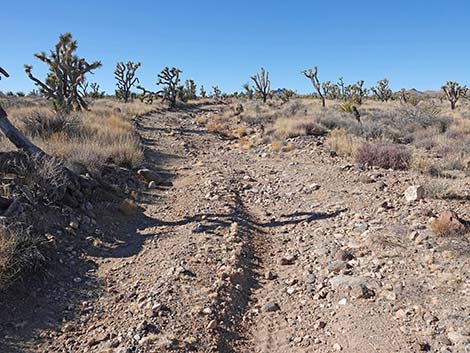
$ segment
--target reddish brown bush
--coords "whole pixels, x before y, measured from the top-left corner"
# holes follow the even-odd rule
[[[382,168],[400,170],[408,169],[411,159],[411,153],[403,146],[396,144],[364,144],[359,149],[357,153],[357,160],[359,163],[366,164],[373,166],[378,166]]]

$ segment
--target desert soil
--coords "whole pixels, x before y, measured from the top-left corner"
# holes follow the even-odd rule
[[[112,203],[98,212],[106,225],[102,242],[84,250],[71,245],[69,259],[50,276],[22,286],[3,300],[0,328],[0,352],[206,352],[263,353],[308,352],[470,352],[470,247],[468,236],[436,237],[427,226],[430,216],[450,208],[466,219],[470,219],[469,180],[461,180],[462,197],[452,200],[423,200],[407,203],[403,196],[406,187],[422,183],[421,176],[412,173],[361,168],[350,161],[332,156],[317,136],[292,139],[295,148],[292,152],[274,153],[261,146],[244,151],[236,142],[208,132],[196,123],[196,115],[224,110],[224,106],[203,106],[184,112],[156,112],[137,121],[146,149],[146,167],[166,176],[167,184],[134,195],[141,210],[137,215],[122,216]]]

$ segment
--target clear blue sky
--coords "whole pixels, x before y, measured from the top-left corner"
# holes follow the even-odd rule
[[[2,27],[0,64],[10,72],[11,78],[0,83],[0,90],[27,91],[35,87],[23,71],[23,64],[34,64],[33,73],[42,78],[46,72],[44,65],[33,57],[34,53],[52,48],[61,33],[72,32],[79,45],[78,54],[90,60],[102,60],[103,66],[88,80],[98,82],[108,92],[114,91],[113,71],[116,61],[142,61],[139,76],[143,85],[154,88],[157,73],[165,66],[177,66],[183,70],[183,78],[191,78],[208,88],[215,84],[228,93],[239,89],[262,66],[269,70],[273,88],[286,87],[303,93],[312,91],[309,82],[298,73],[303,69],[318,65],[320,80],[335,80],[342,75],[347,82],[364,79],[369,87],[384,76],[390,79],[392,88],[438,89],[445,80],[454,80],[470,85],[470,1],[423,0],[363,1],[316,1],[312,0],[270,1],[245,0],[225,1],[149,1],[112,1],[18,0],[2,2],[0,13]]]

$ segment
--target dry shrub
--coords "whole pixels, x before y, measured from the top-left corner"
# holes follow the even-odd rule
[[[202,115],[198,115],[196,119],[196,122],[201,125],[205,125],[206,124],[208,119],[207,119],[206,115],[200,114]]]
[[[241,149],[248,150],[253,147],[253,142],[247,138],[243,137],[238,140],[238,144]]]
[[[208,122],[206,125],[206,129],[208,132],[215,133],[219,133],[223,135],[227,135],[227,127],[223,123],[212,121],[214,122]]]
[[[272,141],[269,147],[270,151],[275,152],[280,152],[284,145],[283,142],[279,141]]]
[[[326,130],[321,126],[313,121],[312,119],[306,118],[288,118],[284,117],[277,119],[273,127],[275,135],[280,138],[290,138],[300,136],[305,136],[310,135],[317,136],[321,136],[326,134]]]
[[[403,170],[408,168],[410,164],[412,154],[404,146],[388,143],[381,143],[377,144],[365,144],[360,147],[357,152],[356,158],[359,163],[366,164],[373,166],[376,166],[387,169]]]
[[[126,167],[137,167],[143,159],[143,152],[139,137],[132,122],[134,116],[149,112],[152,107],[136,101],[126,104],[109,99],[101,99],[92,103],[90,111],[82,112],[67,116],[58,116],[45,106],[33,107],[20,107],[9,110],[9,114],[14,124],[28,136],[39,146],[51,155],[59,157],[69,162],[74,162],[82,164],[90,170],[100,169],[106,163],[113,163]],[[12,148],[2,140],[2,151]]]
[[[46,258],[43,252],[42,247],[44,240],[34,236],[25,231],[15,230],[11,228],[6,228],[0,225],[0,287],[6,287],[19,277],[24,273],[41,269],[46,262]]]
[[[351,156],[355,155],[360,146],[363,146],[364,140],[347,132],[343,129],[335,129],[327,137],[325,142],[328,147],[339,155],[346,156]]]

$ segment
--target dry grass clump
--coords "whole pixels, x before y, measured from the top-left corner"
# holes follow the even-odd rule
[[[365,143],[365,140],[361,138],[354,135],[350,134],[344,129],[334,129],[328,136],[325,141],[326,146],[339,155],[346,156],[354,156],[357,152],[360,147]]]
[[[281,138],[290,138],[300,136],[306,136],[310,135],[317,136],[321,136],[326,134],[326,130],[321,126],[313,121],[312,119],[306,118],[290,118],[284,117],[279,119],[275,122],[273,127],[275,136]]]
[[[439,199],[450,199],[458,197],[459,194],[457,186],[455,183],[446,179],[438,178],[439,179],[429,178],[424,185],[425,185],[426,198]]]
[[[35,143],[48,153],[72,163],[80,163],[90,170],[96,170],[106,163],[112,163],[129,168],[138,166],[143,158],[143,152],[140,141],[132,122],[133,117],[150,111],[152,107],[137,101],[126,104],[109,99],[101,99],[94,102],[91,106],[91,110],[64,116],[58,115],[49,108],[46,103],[41,106],[16,107],[7,111],[13,123]],[[12,148],[4,138],[0,150],[5,151]]]
[[[211,121],[206,124],[206,126],[205,126],[207,131],[213,133],[218,133],[224,135],[228,135],[228,130],[226,125],[220,122],[215,121]]]
[[[45,263],[46,259],[41,249],[43,241],[31,235],[24,231],[15,230],[0,226],[0,288],[6,286],[22,275],[23,273],[36,270],[42,267]]]
[[[269,150],[272,152],[289,152],[295,149],[294,145],[291,142],[287,143],[282,141],[274,140],[276,141],[272,141],[269,146]]]
[[[377,166],[386,169],[404,170],[409,168],[411,157],[412,156],[409,150],[405,147],[400,145],[389,143],[379,143],[375,144],[363,144],[357,151],[356,159],[360,163],[372,166]]]

